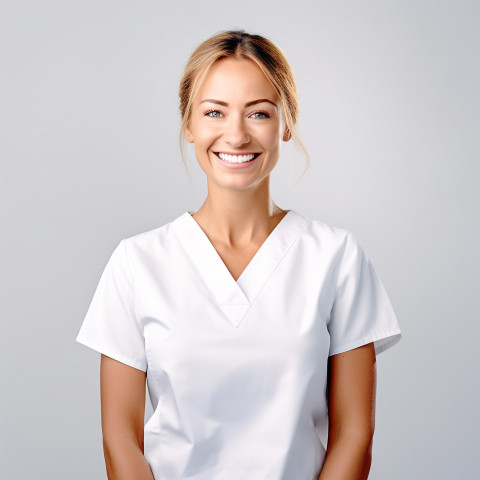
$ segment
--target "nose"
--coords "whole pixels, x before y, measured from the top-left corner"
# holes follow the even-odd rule
[[[233,147],[237,148],[245,144],[249,143],[251,139],[247,127],[245,123],[245,119],[240,115],[230,115],[230,117],[226,123],[225,127],[224,136],[224,140]]]

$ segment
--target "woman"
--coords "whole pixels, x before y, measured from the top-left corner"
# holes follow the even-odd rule
[[[240,31],[226,31],[211,37],[195,50],[188,63],[179,89],[183,134],[194,145],[196,157],[207,178],[208,194],[203,204],[195,213],[187,211],[167,224],[120,241],[105,268],[77,339],[101,353],[101,406],[104,451],[108,476],[111,480],[193,479],[198,480],[349,480],[366,479],[370,470],[374,417],[376,355],[398,342],[401,334],[391,303],[366,254],[350,232],[308,219],[293,210],[284,210],[272,202],[269,187],[270,174],[278,161],[281,141],[296,140],[297,92],[291,69],[281,50],[265,38]],[[147,380],[154,413],[144,427],[145,384]]]

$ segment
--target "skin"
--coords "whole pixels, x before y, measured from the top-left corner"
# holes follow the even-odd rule
[[[145,407],[146,383],[146,373],[140,370],[122,363],[102,354],[100,369],[101,412],[104,454],[107,474],[109,480],[155,480],[144,455],[144,439],[143,435]]]
[[[376,358],[373,342],[346,352],[331,356],[328,364],[329,378],[328,386],[329,412],[329,434],[326,457],[319,480],[366,480],[370,471],[375,420],[376,372]]]
[[[276,91],[258,67],[252,61],[227,58],[213,65],[197,95],[185,133],[187,141],[194,143],[196,157],[207,178],[208,194],[202,206],[193,216],[210,240],[236,281],[264,241],[287,212],[274,204],[270,196],[270,175],[279,160],[281,142],[290,140],[290,134],[285,127]],[[318,480],[366,480],[370,469],[375,410],[376,368],[374,346],[370,344],[329,357],[328,391],[330,428],[326,459]],[[101,403],[103,440],[108,480],[153,480],[153,476],[144,456],[143,439],[146,376],[144,372],[102,355],[101,360]],[[214,152],[237,153],[261,153],[255,161],[246,168],[233,169],[221,164]],[[260,99],[265,101],[251,105],[249,103]]]
[[[287,212],[274,204],[270,196],[270,175],[279,160],[281,142],[290,140],[290,134],[285,127],[279,105],[279,98],[274,88],[254,62],[229,58],[216,63],[211,68],[193,103],[192,113],[185,132],[187,141],[194,143],[196,157],[207,178],[208,194],[204,203],[193,216],[212,243],[234,278],[238,277],[260,246]],[[214,152],[237,153],[262,153],[250,168],[232,169],[221,164]],[[262,99],[271,101],[248,106],[249,102]],[[216,100],[229,104],[223,105],[204,100]]]

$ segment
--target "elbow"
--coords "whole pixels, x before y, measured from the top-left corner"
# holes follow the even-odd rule
[[[359,447],[365,452],[365,456],[368,456],[371,460],[373,444],[374,432],[373,428],[366,428],[364,429],[354,430],[350,432],[350,434]]]
[[[131,478],[131,472],[139,467],[140,458],[143,458],[143,451],[141,451],[136,439],[130,436],[113,436],[107,437],[103,436],[103,446],[107,477],[110,480],[117,480]]]
[[[364,459],[364,464],[370,466],[372,459],[372,455],[374,432],[373,427],[367,426],[359,427],[342,428],[337,432],[336,439],[341,445],[349,445],[351,450],[357,452],[356,455],[360,458]],[[332,439],[334,443],[336,441]]]
[[[373,439],[374,435],[374,429],[364,429],[351,432],[352,438],[352,443],[355,442],[360,462],[362,466],[362,470],[360,478],[363,480],[368,478],[372,462]]]
[[[357,458],[359,480],[367,480],[368,478],[372,462],[373,437],[375,433],[370,429],[366,429],[362,430],[353,430],[345,433],[349,438],[348,442],[353,456]]]
[[[117,458],[120,455],[125,451],[140,450],[142,454],[144,453],[143,440],[129,434],[123,435],[115,435],[103,436],[103,448],[106,459],[108,458],[113,459]]]

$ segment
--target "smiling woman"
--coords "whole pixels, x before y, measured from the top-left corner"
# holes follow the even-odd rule
[[[221,32],[201,44],[190,57],[180,87],[181,137],[194,144],[196,157],[206,176],[208,195],[197,212],[185,212],[160,227],[121,240],[112,254],[101,277],[77,340],[101,353],[101,408],[105,459],[109,480],[226,480],[365,480],[369,475],[375,412],[376,356],[400,341],[401,334],[390,300],[366,253],[349,231],[277,206],[270,196],[270,175],[279,160],[281,141],[299,140],[295,127],[298,110],[296,85],[289,65],[279,48],[263,37],[239,31]],[[146,380],[154,413],[143,426]]]
[[[265,98],[260,97],[247,102],[245,108],[254,106],[258,103],[271,103],[275,110],[275,117],[279,114],[285,125],[283,140],[286,141],[292,137],[295,142],[304,153],[307,161],[307,170],[309,161],[309,155],[295,128],[298,112],[298,96],[296,84],[292,70],[286,58],[278,47],[262,36],[247,34],[242,31],[230,31],[217,34],[199,45],[192,54],[186,66],[184,74],[180,84],[180,110],[182,117],[182,125],[180,135],[180,147],[183,157],[183,136],[187,129],[194,105],[211,100],[217,105],[228,107],[228,103],[218,98],[218,94],[215,90],[212,95],[199,101],[198,98],[202,96],[199,90],[205,86],[205,78],[213,68],[217,68],[220,61],[225,59],[249,62],[250,68],[242,67],[246,70],[252,70],[255,65],[263,75],[261,83],[268,82],[266,88],[272,93]],[[230,78],[236,78],[233,66],[230,73]],[[259,108],[264,115],[268,117],[268,113]],[[254,76],[259,77],[259,72],[254,72]],[[214,116],[222,116],[221,111],[213,110],[221,115]]]
[[[285,141],[289,139],[288,131],[285,127],[281,133],[281,112],[278,107],[279,97],[271,83],[256,64],[250,60],[238,59],[233,57],[218,61],[211,67],[192,104],[190,117],[186,125],[186,140],[194,143],[197,160],[207,176],[209,189],[216,188],[214,184],[224,187],[243,189],[252,187],[265,181],[277,163],[280,151],[280,136]]]

